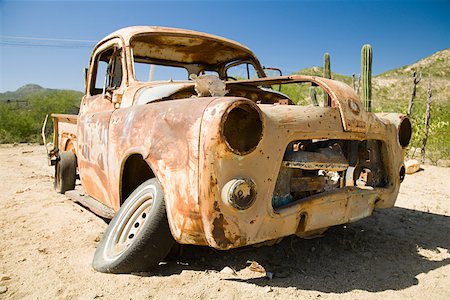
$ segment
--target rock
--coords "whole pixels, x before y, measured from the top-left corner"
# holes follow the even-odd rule
[[[268,286],[265,287],[265,292],[268,293],[272,292],[273,291],[272,287]]]
[[[406,175],[407,174],[412,174],[418,171],[419,171],[420,167],[420,162],[414,159],[413,159],[405,162]]]
[[[232,275],[236,275],[236,272],[231,268],[227,266],[223,268],[220,272],[220,273],[225,274]]]
[[[259,262],[253,261],[247,261],[247,264],[249,264],[248,268],[252,271],[256,272],[265,273],[267,273],[266,272],[265,268],[258,263]]]
[[[49,253],[47,249],[48,248],[38,248],[38,252],[40,253],[47,254]]]
[[[6,275],[7,274],[0,274],[0,281],[6,281],[11,279],[11,277]]]
[[[0,294],[6,293],[8,289],[6,286],[0,286]]]

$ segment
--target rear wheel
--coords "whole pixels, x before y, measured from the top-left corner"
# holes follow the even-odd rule
[[[55,171],[54,186],[55,190],[59,193],[64,194],[66,191],[75,189],[76,175],[76,158],[75,154],[71,151],[61,151],[58,156],[55,167]]]
[[[95,253],[92,265],[96,271],[108,273],[128,273],[148,270],[158,265],[159,262],[165,258],[174,243],[170,230],[167,217],[163,192],[160,184],[157,179],[153,178],[144,182],[129,196],[111,221]]]

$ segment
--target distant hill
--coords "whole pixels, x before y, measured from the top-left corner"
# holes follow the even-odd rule
[[[41,128],[45,115],[53,113],[62,113],[77,114],[79,109],[80,101],[83,95],[81,92],[72,90],[47,89],[35,84],[28,84],[12,92],[10,91],[4,93],[0,93],[0,143],[25,142],[39,142]],[[51,119],[48,126],[50,132],[51,124]]]
[[[12,92],[8,91],[4,93],[0,93],[0,101],[13,100],[19,100],[27,95],[43,91],[44,90],[46,90],[40,86],[36,84],[27,84]]]
[[[54,89],[44,88],[39,85],[35,84],[27,84],[14,91],[8,91],[0,94],[0,101],[15,100],[24,100],[28,99],[37,95],[41,96],[46,95],[52,95],[69,93],[75,96],[79,96],[80,101],[83,93],[78,91],[65,89]]]

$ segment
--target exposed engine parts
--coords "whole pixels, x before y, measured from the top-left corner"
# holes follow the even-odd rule
[[[291,142],[286,149],[283,159],[272,200],[273,209],[277,209],[298,201],[306,201],[308,197],[341,188],[354,186],[369,189],[375,187],[384,187],[388,181],[382,160],[381,153],[382,142],[374,140],[364,141],[332,140],[304,140]]]

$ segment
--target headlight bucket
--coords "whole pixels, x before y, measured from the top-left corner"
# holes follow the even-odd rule
[[[406,116],[402,114],[392,113],[377,113],[376,115],[386,124],[394,124],[397,130],[397,137],[399,145],[403,148],[406,148],[409,144],[411,139],[412,133],[412,125],[410,119]]]
[[[261,111],[254,103],[249,100],[244,100],[240,101],[237,101],[230,105],[223,115],[221,123],[221,135],[229,150],[238,155],[245,155],[252,152],[258,145],[263,135],[263,124]]]
[[[399,142],[402,147],[406,147],[408,146],[411,139],[412,133],[412,125],[408,117],[404,116],[401,120],[399,125],[398,126],[398,136]]]

